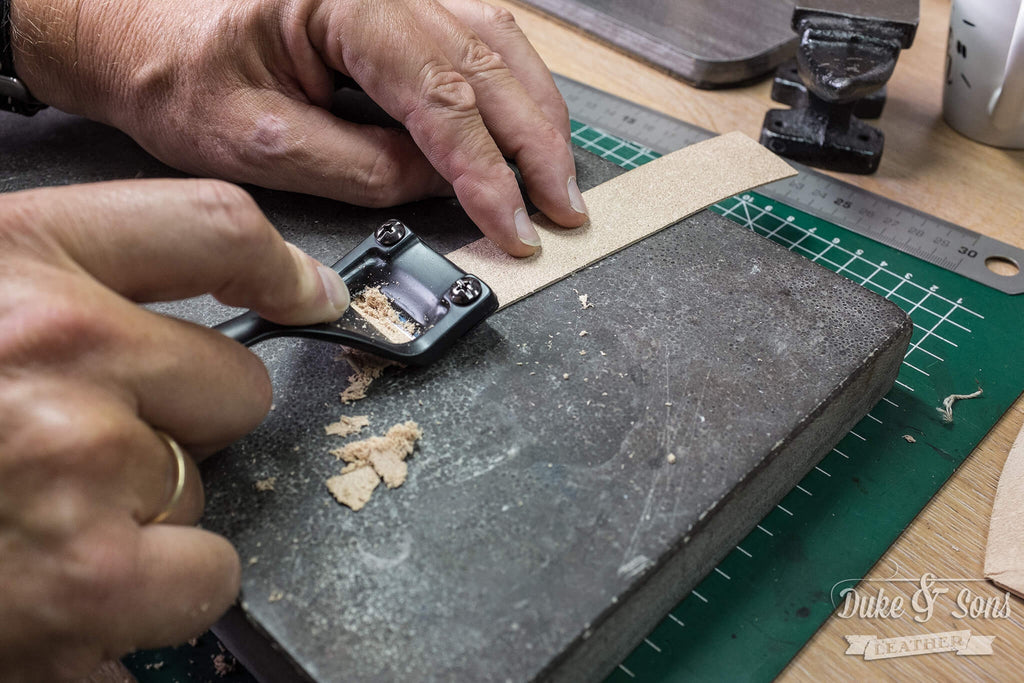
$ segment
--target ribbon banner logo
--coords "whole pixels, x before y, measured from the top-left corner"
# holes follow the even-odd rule
[[[876,660],[936,653],[953,652],[960,656],[989,655],[993,654],[992,643],[996,636],[972,635],[971,630],[960,630],[913,636],[908,636],[880,639],[872,635],[850,635],[844,636],[849,645],[845,655],[863,656],[864,660]]]

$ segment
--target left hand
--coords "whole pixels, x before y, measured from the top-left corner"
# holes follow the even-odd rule
[[[472,220],[506,251],[522,257],[533,252],[540,241],[525,215],[525,204],[504,156],[515,158],[533,202],[559,225],[578,226],[587,219],[576,184],[567,110],[545,66],[507,11],[469,0],[14,0],[15,67],[35,96],[55,106],[118,126],[161,160],[192,173],[324,196],[366,206],[385,206],[454,191]],[[350,123],[328,113],[335,71],[351,76],[385,110],[406,127],[404,131]]]
[[[249,307],[282,324],[309,324],[336,319],[348,305],[348,293],[338,274],[283,240],[245,191],[221,181],[191,179],[127,181],[42,189],[0,195],[0,611],[0,681],[47,681],[87,675],[100,661],[135,649],[172,645],[204,631],[235,600],[241,575],[237,554],[225,538],[193,527],[203,509],[203,494],[198,471],[189,456],[203,457],[247,433],[267,415],[272,397],[269,375],[257,355],[214,330],[154,313],[132,303],[184,298],[208,292],[229,305]],[[181,444],[178,451],[156,429]]]

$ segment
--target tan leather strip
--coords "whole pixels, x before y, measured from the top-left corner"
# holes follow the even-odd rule
[[[591,220],[580,228],[568,229],[557,226],[538,212],[532,218],[544,245],[538,253],[523,260],[509,256],[488,239],[481,239],[446,255],[459,267],[482,278],[496,293],[501,307],[507,306],[720,200],[760,185],[793,175],[795,171],[777,156],[741,133],[729,133],[695,144],[650,162],[610,180],[584,193]]]
[[[1024,512],[1024,429],[1022,429],[1014,442],[999,479],[989,530],[984,568],[984,575],[999,586],[1024,598],[1024,526],[1020,523]]]

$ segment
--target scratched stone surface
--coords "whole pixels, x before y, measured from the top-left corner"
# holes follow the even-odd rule
[[[336,346],[300,340],[275,340],[256,347],[275,383],[275,407],[257,431],[203,464],[208,500],[204,526],[230,538],[244,562],[240,607],[218,631],[265,681],[300,675],[320,681],[523,680],[591,680],[609,671],[890,387],[910,336],[910,321],[898,308],[854,284],[706,211],[639,243],[489,318],[430,368],[390,370],[371,387],[367,399],[345,407],[338,401],[349,371]],[[0,161],[4,190],[88,180],[175,175],[114,130],[55,112],[44,112],[34,120],[2,117],[0,131],[7,151]],[[442,253],[480,236],[452,200],[438,200],[382,211],[359,209],[322,199],[253,189],[253,195],[287,238],[331,263],[389,216],[401,218]],[[333,501],[323,481],[341,469],[327,451],[349,441],[326,435],[323,426],[343,415],[369,415],[369,434],[380,434],[397,421],[417,420],[425,432],[402,488],[378,491],[358,514]],[[205,297],[158,308],[165,312],[211,325],[232,313]],[[622,171],[577,149],[580,183],[585,188]],[[257,491],[255,482],[275,476],[274,491]],[[587,294],[593,308],[581,309],[578,294]]]

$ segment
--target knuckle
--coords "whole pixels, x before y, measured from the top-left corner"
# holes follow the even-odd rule
[[[247,169],[287,161],[295,152],[295,140],[297,133],[285,116],[267,112],[254,115],[251,119],[226,125],[223,133],[218,136],[222,139],[232,141],[231,155],[239,173],[243,173]],[[249,132],[240,137],[237,132],[240,127]]]
[[[480,39],[474,37],[467,41],[462,58],[462,63],[466,71],[473,75],[480,76],[507,71],[507,67],[501,56]]]
[[[105,411],[86,407],[92,397],[80,395],[61,400],[41,398],[40,394],[52,394],[52,388],[34,392],[23,392],[20,398],[32,401],[14,415],[4,416],[17,421],[0,440],[0,478],[4,483],[4,495],[0,497],[0,516],[14,521],[32,537],[42,540],[51,549],[65,548],[86,532],[95,522],[97,510],[112,504],[110,499],[97,499],[95,491],[108,490],[111,477],[123,471],[133,446],[130,431]]]
[[[549,122],[545,122],[545,124],[538,127],[536,131],[536,140],[538,147],[544,150],[549,154],[566,146],[567,142],[561,133],[557,130],[553,124]],[[568,147],[565,147],[566,153],[571,154]]]
[[[129,554],[125,552],[125,546],[122,539],[114,539],[96,529],[82,536],[83,540],[77,540],[69,546],[67,561],[64,566],[68,583],[76,588],[75,592],[86,602],[101,602],[110,595],[111,591],[120,586],[129,585],[135,568]]]
[[[458,114],[476,113],[476,97],[473,89],[463,76],[448,65],[431,62],[424,66],[420,79],[422,90],[419,104],[415,109],[429,108],[446,110]]]
[[[239,186],[225,181],[208,179],[192,180],[192,196],[197,210],[205,217],[221,244],[221,248],[234,252],[251,253],[261,250],[272,236],[268,223],[252,197]]]
[[[119,419],[101,410],[87,410],[78,405],[55,405],[51,403],[28,409],[25,417],[37,436],[34,451],[35,458],[53,469],[54,476],[79,476],[83,473],[99,476],[118,469],[127,453],[135,446],[131,432],[123,427]]]
[[[457,194],[463,202],[467,202],[474,205],[494,205],[500,203],[502,195],[517,187],[514,173],[505,163],[488,169],[482,169],[477,172],[468,172],[461,174],[453,180],[453,186]]]
[[[258,210],[252,198],[240,187],[231,183],[214,179],[197,179],[190,181],[192,187],[192,195],[197,208],[213,216],[222,216],[228,218],[248,218],[249,214]]]
[[[365,171],[362,178],[358,181],[361,191],[362,204],[372,208],[379,208],[393,205],[399,196],[399,192],[402,179],[402,167],[398,160],[395,146],[398,142],[397,137],[401,135],[398,131],[380,130],[380,144],[375,146],[377,151],[376,155],[364,165]]]
[[[78,304],[73,304],[69,296],[32,296],[28,293],[24,302],[16,294],[12,309],[4,314],[4,324],[6,329],[0,336],[0,363],[9,368],[27,369],[47,365],[61,365],[69,361],[86,356],[111,342],[116,332],[116,322],[88,304],[88,297],[82,296]]]
[[[48,329],[52,335],[51,347],[73,353],[77,356],[111,341],[116,333],[113,326],[107,326],[102,312],[88,305],[76,306],[69,300],[60,300],[55,306],[39,313],[35,323],[43,328],[41,332],[45,334]]]
[[[549,105],[550,116],[553,116],[552,121],[556,122],[564,126],[567,132],[570,130],[569,127],[570,116],[567,104],[563,98],[558,97]],[[556,130],[559,136],[562,141],[567,141],[564,135]]]
[[[484,4],[482,8],[484,22],[493,28],[505,31],[512,31],[519,32],[519,28],[514,15],[511,11],[506,8]]]

